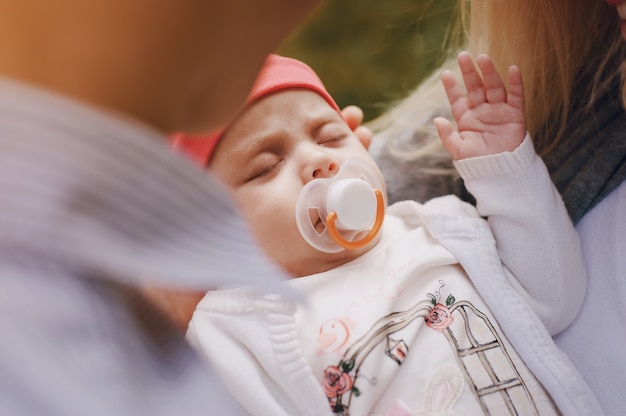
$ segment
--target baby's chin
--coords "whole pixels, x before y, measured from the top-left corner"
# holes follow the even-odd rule
[[[354,250],[343,250],[337,253],[326,253],[311,247],[307,256],[294,261],[289,265],[286,266],[287,271],[296,278],[303,277],[325,272],[336,268],[350,262],[359,257],[376,245],[377,239],[365,247]]]

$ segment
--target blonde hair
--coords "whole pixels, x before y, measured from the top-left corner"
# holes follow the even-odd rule
[[[461,49],[468,49],[475,56],[479,53],[488,53],[503,76],[512,63],[520,67],[524,81],[526,122],[537,152],[544,157],[568,139],[578,120],[584,120],[594,116],[594,105],[598,102],[600,112],[603,100],[618,100],[621,95],[622,104],[626,107],[626,89],[621,79],[620,65],[626,68],[626,43],[621,37],[616,9],[599,0],[551,0],[457,0],[457,13],[449,28],[452,41],[446,50],[451,59],[442,66],[457,71],[456,78],[461,79],[454,56]],[[439,195],[435,192],[416,190],[420,185],[412,183],[445,180],[454,184],[457,176],[450,157],[441,144],[432,120],[436,115],[451,119],[449,104],[439,78],[439,73],[435,73],[422,83],[405,99],[382,116],[368,123],[376,135],[370,150],[390,182],[398,181],[395,200],[410,198],[422,200]]]
[[[571,107],[576,103],[591,107],[595,99],[609,88],[615,88],[615,77],[619,78],[619,66],[625,56],[625,45],[619,31],[619,19],[614,8],[599,0],[576,0],[575,5],[569,0],[460,0],[462,16],[469,41],[469,48],[473,54],[484,52],[489,53],[502,75],[511,64],[519,65],[525,85],[527,128],[535,139],[535,145],[539,154],[545,154],[566,139],[563,134]],[[536,135],[540,128],[545,130],[543,136]],[[626,96],[622,88],[622,98]]]

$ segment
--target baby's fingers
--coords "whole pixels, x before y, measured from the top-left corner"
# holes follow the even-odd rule
[[[444,146],[454,159],[457,160],[459,157],[459,148],[461,144],[462,140],[460,136],[453,126],[450,121],[442,117],[436,117],[433,121],[437,129],[438,134]]]
[[[486,99],[490,103],[505,102],[507,97],[505,86],[490,57],[484,54],[482,54],[477,57],[477,63],[482,73]]]
[[[468,52],[463,51],[458,55],[457,60],[462,73],[463,78],[467,92],[470,108],[483,104],[486,100],[485,89],[481,75],[477,72],[473,62],[471,56]]]
[[[524,111],[524,94],[522,78],[520,70],[517,66],[514,65],[509,68],[508,74],[509,82],[509,91],[508,95],[507,102],[510,106],[520,111]]]
[[[467,103],[465,91],[463,89],[457,82],[452,72],[448,70],[444,70],[441,75],[441,79],[449,101],[454,118],[458,120],[463,113],[467,110]]]

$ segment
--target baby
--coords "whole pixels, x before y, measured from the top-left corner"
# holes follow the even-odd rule
[[[255,415],[367,415],[463,414],[522,415],[581,414],[594,399],[570,362],[555,346],[550,337],[565,328],[577,314],[585,292],[585,280],[578,239],[559,196],[525,132],[522,81],[518,68],[510,67],[508,91],[487,55],[476,58],[480,74],[467,52],[458,57],[467,93],[448,71],[441,75],[459,131],[446,119],[435,120],[440,135],[469,191],[477,200],[476,208],[450,195],[421,204],[407,200],[387,207],[384,180],[368,152],[369,138],[354,135],[316,74],[301,61],[274,55],[269,56],[243,110],[228,126],[206,137],[175,136],[174,146],[217,175],[231,192],[257,240],[268,255],[296,278],[288,282],[306,301],[301,303],[278,296],[261,296],[249,288],[209,291],[197,307],[188,329],[188,339],[214,367],[244,409]]]

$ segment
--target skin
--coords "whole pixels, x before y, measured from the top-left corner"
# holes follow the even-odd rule
[[[54,0],[43,2],[32,0],[0,0],[0,74],[62,93],[124,117],[137,119],[167,133],[174,131],[201,132],[211,130],[232,118],[240,108],[265,58],[318,4],[319,0],[290,1],[286,0],[236,0],[224,2],[199,0],[127,0]]]
[[[491,59],[486,54],[479,55],[476,60],[480,73],[476,68],[469,53],[461,52],[458,56],[458,63],[461,70],[466,91],[458,84],[450,71],[444,71],[441,78],[457,125],[457,129],[446,119],[439,117],[434,120],[439,135],[445,147],[455,160],[496,154],[513,151],[523,142],[526,132],[525,125],[523,87],[521,75],[518,67],[512,66],[508,69],[509,88],[508,92]]]
[[[209,167],[230,189],[254,235],[269,256],[293,276],[299,277],[325,271],[345,263],[359,256],[372,247],[375,243],[359,250],[345,250],[338,253],[323,253],[310,246],[301,236],[296,226],[295,211],[296,202],[303,187],[312,180],[334,176],[343,162],[350,158],[359,158],[367,162],[374,171],[381,173],[368,152],[369,141],[358,138],[338,113],[320,95],[308,89],[289,89],[268,95],[253,103],[231,123],[215,149]]]
[[[303,187],[311,180],[334,176],[343,162],[349,158],[354,157],[367,161],[377,173],[381,173],[368,152],[369,141],[361,140],[321,96],[307,89],[291,89],[269,95],[253,103],[228,127],[216,148],[209,166],[230,189],[253,233],[269,256],[295,277],[326,271],[358,257],[375,245],[376,240],[362,250],[347,250],[331,254],[321,252],[311,247],[301,236],[296,226],[295,211],[296,202]],[[445,119],[435,120],[442,142],[455,160],[514,151],[522,142],[526,134],[523,109],[523,87],[519,69],[513,65],[508,71],[509,87],[508,91],[489,57],[483,54],[477,57],[478,70],[467,52],[462,52],[457,56],[466,90],[462,89],[448,70],[441,75],[458,129]]]
[[[164,290],[161,288],[145,288],[144,293],[165,311],[175,324],[184,332],[198,303],[204,296],[206,292],[185,292],[170,290]],[[359,139],[364,146],[368,147],[372,139],[372,133],[370,129],[361,125],[363,118],[363,112],[359,107],[353,106],[348,106],[342,110],[342,115],[347,125]]]
[[[308,90],[284,90],[265,97],[249,106],[231,123],[214,151],[209,167],[231,190],[254,234],[269,256],[295,277],[325,271],[352,260],[371,248],[376,242],[359,251],[346,251],[334,254],[318,252],[304,241],[296,228],[294,212],[297,197],[304,184],[316,177],[334,174],[337,165],[348,157],[361,157],[378,169],[367,152],[372,136],[371,130],[360,126],[364,113],[357,107],[351,106],[343,110],[344,121],[318,94]],[[456,160],[515,150],[524,141],[523,87],[519,70],[514,66],[509,69],[509,91],[495,70],[489,57],[482,55],[477,58],[478,71],[469,54],[462,52],[458,59],[467,93],[448,71],[442,74],[442,79],[458,129],[448,120],[440,118],[434,120],[443,143]],[[182,329],[186,328],[196,306],[205,293],[160,292],[156,294]],[[334,139],[326,143],[324,137],[328,129]],[[265,143],[270,146],[255,148],[254,144]],[[313,127],[320,123],[326,127],[317,130]]]
[[[367,127],[361,125],[364,117],[364,113],[360,107],[354,106],[346,106],[342,111],[342,115],[345,121],[348,126],[354,133],[363,143],[368,149],[373,137],[373,132]]]

